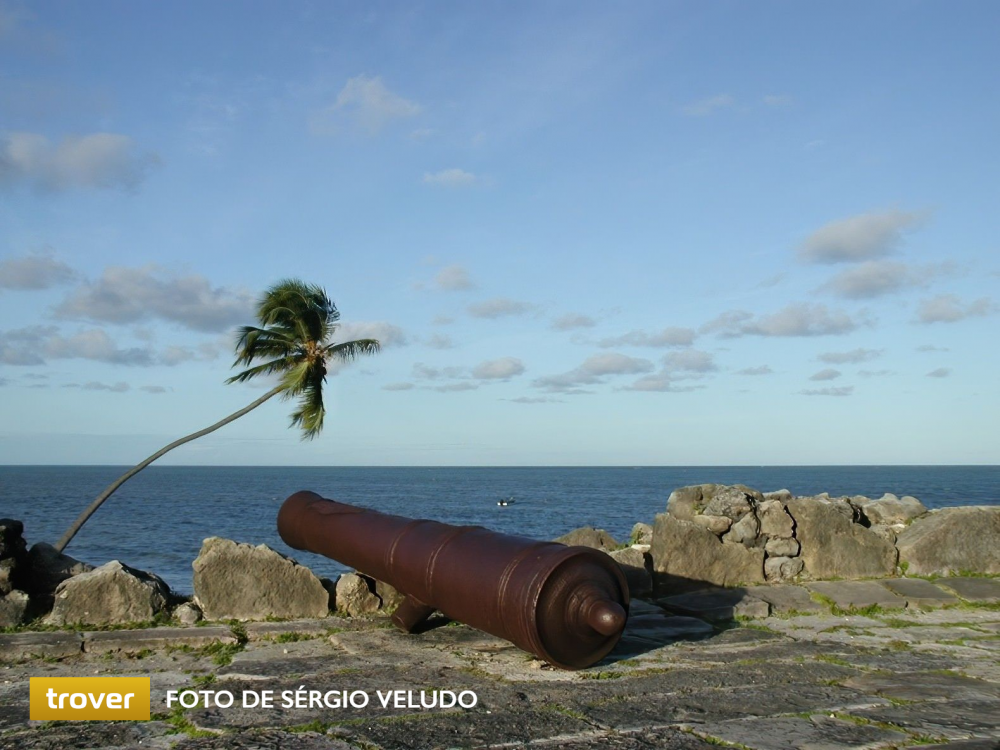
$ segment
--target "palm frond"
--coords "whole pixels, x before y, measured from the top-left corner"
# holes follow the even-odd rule
[[[284,357],[249,368],[229,378],[225,382],[229,384],[236,382],[245,382],[259,375],[267,375],[285,372],[296,365],[294,357]]]
[[[307,381],[302,391],[298,407],[291,415],[291,426],[300,428],[302,432],[302,440],[310,440],[316,438],[322,431],[326,411],[323,398],[323,386],[324,376],[318,372],[314,372]]]
[[[380,341],[373,339],[361,339],[352,341],[333,344],[324,347],[324,352],[328,355],[344,361],[350,361],[362,355],[372,355],[380,352]]]

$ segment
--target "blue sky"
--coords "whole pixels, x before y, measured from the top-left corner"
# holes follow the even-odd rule
[[[996,463],[1000,458],[997,328],[1000,312],[998,24],[1000,7],[990,2],[686,3],[31,3],[0,0],[0,463],[134,463],[172,439],[207,425],[262,395],[267,384],[227,387],[234,326],[251,322],[254,299],[270,284],[289,275],[324,285],[343,313],[342,337],[377,336],[385,349],[329,378],[326,432],[308,444],[286,427],[291,405],[276,401],[163,459],[176,464],[547,465]]]

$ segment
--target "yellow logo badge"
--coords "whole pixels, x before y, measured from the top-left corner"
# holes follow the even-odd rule
[[[150,679],[137,677],[60,677],[56,678],[32,677],[30,681],[30,720],[150,720]]]

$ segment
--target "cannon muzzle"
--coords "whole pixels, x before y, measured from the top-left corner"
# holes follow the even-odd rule
[[[585,668],[601,660],[617,643],[626,624],[629,601],[627,582],[617,563],[603,552],[585,547],[573,547],[493,532],[478,526],[458,526],[385,514],[323,498],[307,490],[291,495],[277,514],[280,537],[293,548],[325,555],[392,586],[407,597],[391,618],[397,626],[410,633],[436,609],[451,618],[507,640],[555,666],[568,669]]]

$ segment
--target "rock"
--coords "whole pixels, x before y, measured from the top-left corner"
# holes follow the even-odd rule
[[[57,625],[77,624],[108,625],[150,621],[165,610],[170,590],[161,579],[148,573],[134,569],[114,560],[98,568],[63,581],[55,591],[52,613],[46,618],[46,624]]]
[[[13,558],[0,560],[0,596],[8,594],[15,588],[15,584],[17,560]]]
[[[720,486],[716,488],[711,498],[704,508],[704,514],[725,516],[731,518],[735,523],[762,501],[763,497],[761,493],[743,485],[733,485],[731,486]]]
[[[758,516],[760,520],[760,533],[772,539],[777,538],[789,538],[793,537],[794,522],[786,511],[782,501],[775,499],[771,499],[762,503],[758,510]]]
[[[944,575],[967,572],[986,574],[1000,574],[1000,506],[966,506],[935,510],[912,522],[897,538],[901,566],[911,575]]]
[[[760,533],[760,522],[753,512],[749,512],[743,516],[740,520],[733,524],[729,532],[722,537],[723,542],[743,544],[748,547],[753,547]]]
[[[198,606],[192,602],[184,602],[176,607],[173,612],[173,617],[184,626],[193,626],[203,618],[202,612]]]
[[[807,589],[800,586],[784,584],[777,584],[773,585],[748,587],[747,594],[770,603],[772,613],[802,613],[825,612],[826,608],[812,599]]]
[[[897,534],[894,528],[886,525],[872,525],[869,530],[874,534],[887,541],[895,546]]]
[[[770,538],[765,545],[765,550],[769,556],[778,557],[794,557],[798,555],[800,550],[800,545],[798,541],[794,539],[778,538]]]
[[[650,545],[652,538],[652,525],[640,522],[634,525],[631,532],[630,539],[630,544]]]
[[[733,523],[732,519],[725,516],[705,515],[698,515],[693,517],[692,522],[693,522],[708,529],[718,536],[720,536],[729,530]]]
[[[94,570],[93,566],[56,551],[52,545],[42,542],[33,545],[27,555],[26,591],[30,594],[44,597],[51,596],[60,583],[72,577]]]
[[[768,557],[764,563],[765,578],[769,581],[786,581],[794,578],[801,573],[804,564],[801,558],[795,558],[779,556],[780,557]]]
[[[195,600],[208,620],[232,619],[247,620],[275,617],[291,619],[296,618],[323,617],[329,613],[329,594],[319,579],[308,568],[264,545],[254,546],[216,537],[205,539],[198,557],[193,561]]]
[[[678,519],[671,514],[661,514],[656,517],[650,554],[652,558],[655,582],[658,588],[673,585],[672,579],[682,578],[692,581],[702,581],[724,586],[742,583],[764,583],[763,565],[765,552],[761,549],[751,549],[739,544],[724,544],[714,533],[695,523]]]
[[[691,520],[696,516],[700,514],[716,489],[716,484],[706,484],[679,488],[673,491],[668,499],[666,512],[681,520]]]
[[[612,536],[602,529],[595,529],[591,527],[582,527],[569,532],[553,541],[570,546],[583,546],[601,550],[607,552],[617,549],[620,545]]]
[[[788,502],[787,510],[795,521],[797,538],[801,546],[800,555],[807,573],[815,579],[832,578],[853,579],[893,576],[896,564],[896,549],[892,544],[860,525],[852,522],[851,515],[845,515],[840,506],[847,506],[846,502],[818,500],[814,498],[796,498]]]
[[[388,613],[392,612],[405,600],[406,596],[387,583],[381,581],[375,580],[374,585],[374,592],[381,602],[380,610]]]
[[[341,575],[336,584],[336,599],[338,610],[353,616],[359,616],[373,613],[378,611],[382,603],[381,599],[375,593],[372,579],[355,573]]]
[[[782,489],[780,490],[763,493],[763,497],[765,501],[775,500],[784,503],[793,498],[793,494],[787,489]]]
[[[21,560],[25,555],[26,546],[23,537],[23,522],[7,518],[0,518],[0,560],[10,559]]]
[[[858,609],[876,605],[886,609],[903,609],[906,605],[906,600],[897,596],[877,582],[873,581],[820,581],[806,585],[809,589],[831,600],[834,605],[844,610]]]
[[[959,599],[952,594],[943,590],[926,580],[917,578],[902,578],[898,579],[889,579],[879,582],[895,594],[906,599],[907,609],[937,607],[959,603]]]
[[[652,593],[652,577],[646,566],[646,555],[634,547],[630,547],[609,553],[622,569],[629,587],[630,595],[634,597],[645,597]]]
[[[937,579],[935,583],[953,592],[964,600],[980,603],[989,603],[1000,602],[1000,580],[985,578],[959,577]]]
[[[16,627],[24,622],[29,602],[29,598],[27,594],[18,590],[11,590],[5,595],[0,597],[0,628]]]
[[[862,498],[860,503],[856,503],[871,525],[882,525],[905,524],[927,512],[927,508],[916,498],[909,496],[900,497],[887,493],[877,500]]]

